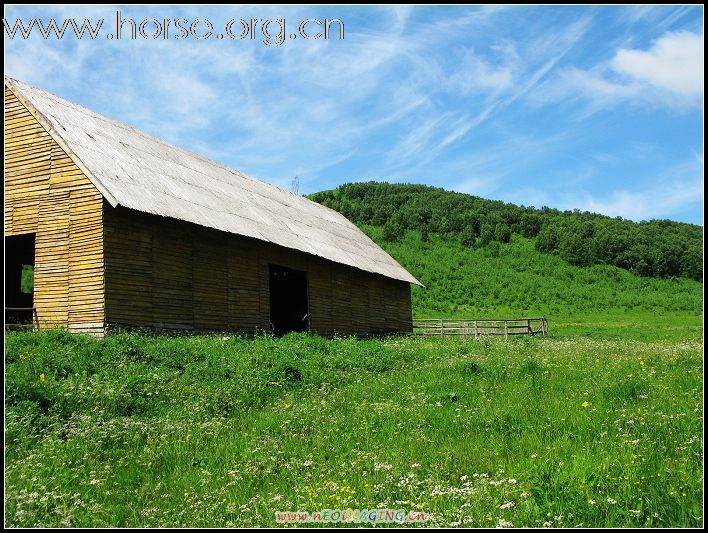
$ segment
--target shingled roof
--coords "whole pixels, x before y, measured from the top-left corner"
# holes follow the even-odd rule
[[[143,212],[182,220],[223,231],[254,238],[304,252],[369,272],[420,285],[419,281],[345,217],[335,211],[295,194],[170,144],[25,83],[6,77],[5,83],[82,170],[113,207],[121,206]]]

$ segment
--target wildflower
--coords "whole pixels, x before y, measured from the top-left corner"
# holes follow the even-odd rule
[[[617,503],[617,501],[610,497],[607,498],[607,503],[613,505]]]
[[[45,373],[40,373],[39,378],[41,382],[45,382],[46,381],[45,377]]]
[[[596,504],[596,500],[592,499],[589,499],[587,504],[594,505]]]
[[[515,506],[514,502],[507,502],[499,506],[500,510],[504,510],[509,509],[515,507]]]
[[[590,403],[586,400],[581,404],[583,408],[586,408],[590,406]]]

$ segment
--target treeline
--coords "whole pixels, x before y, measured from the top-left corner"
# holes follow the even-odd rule
[[[467,247],[498,246],[511,240],[513,234],[533,239],[539,251],[556,254],[572,265],[608,264],[627,269],[639,275],[657,277],[683,277],[702,280],[702,227],[666,220],[653,220],[640,223],[577,210],[562,211],[545,207],[538,209],[485,199],[429,186],[368,182],[345,184],[334,190],[315,193],[309,198],[340,212],[355,223],[382,227],[382,238],[390,243],[399,240],[407,229],[418,231],[425,243],[432,233],[444,238],[458,240]]]

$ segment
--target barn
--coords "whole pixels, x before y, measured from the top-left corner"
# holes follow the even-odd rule
[[[139,327],[159,330],[259,332],[311,331],[323,335],[362,335],[412,330],[411,285],[420,282],[341,214],[307,199],[177,147],[22,82],[5,77],[5,181],[6,319],[31,312],[39,329],[57,327],[100,335],[115,327]],[[22,278],[33,274],[33,285]]]

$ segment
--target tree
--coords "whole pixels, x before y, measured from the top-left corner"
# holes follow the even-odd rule
[[[474,226],[468,223],[464,228],[461,233],[461,242],[464,246],[471,247],[475,245],[476,239],[478,235],[478,232]]]
[[[404,229],[402,225],[398,222],[393,219],[390,219],[384,224],[383,229],[382,237],[384,241],[389,242],[395,242],[400,240],[404,233]]]
[[[539,216],[535,214],[529,213],[525,213],[521,218],[520,223],[520,227],[521,235],[525,237],[531,238],[537,236],[540,231],[541,227],[541,220]]]
[[[511,231],[509,226],[505,223],[498,223],[495,228],[495,239],[502,243],[506,243],[510,242],[511,236]]]
[[[428,242],[429,240],[429,229],[427,224],[423,224],[421,227],[421,241],[424,242]]]
[[[557,248],[558,244],[558,237],[556,231],[551,227],[544,227],[539,233],[536,240],[535,246],[539,251],[548,253],[553,252]]]
[[[484,222],[481,227],[480,238],[481,244],[485,246],[489,244],[494,238],[494,228],[488,223]]]

